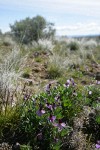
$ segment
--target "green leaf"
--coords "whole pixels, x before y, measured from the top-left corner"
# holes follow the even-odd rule
[[[100,116],[99,114],[96,118],[96,121],[99,125],[100,123]]]

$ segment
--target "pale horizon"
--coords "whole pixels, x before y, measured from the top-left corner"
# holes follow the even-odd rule
[[[100,6],[100,1],[98,0],[84,0],[83,2],[79,0],[69,0],[71,1],[65,0],[47,0],[49,1],[43,0],[25,0],[21,1],[17,0],[18,1],[12,0],[3,0],[5,1],[0,0],[0,30],[1,28],[2,32],[6,32],[10,30],[9,25],[10,24],[14,24],[15,20],[19,21],[26,18],[26,17],[30,17],[31,18],[37,16],[35,15],[40,15],[44,17],[46,20],[51,22],[55,24],[55,27],[57,35],[68,36],[72,36],[77,35],[81,36],[82,35],[99,35],[100,33],[100,10],[99,12]]]

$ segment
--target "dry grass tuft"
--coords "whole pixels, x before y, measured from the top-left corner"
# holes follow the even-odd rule
[[[0,100],[2,104],[7,106],[10,100],[11,102],[12,100],[13,93],[20,91],[21,88],[20,77],[23,72],[23,68],[25,64],[26,58],[26,56],[22,57],[21,54],[20,49],[17,47],[15,47],[10,54],[7,55],[6,58],[5,57],[3,61],[0,65],[0,96],[1,100]]]

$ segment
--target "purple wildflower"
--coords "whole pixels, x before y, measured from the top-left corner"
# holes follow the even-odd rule
[[[28,100],[28,95],[26,93],[24,96],[24,100]]]
[[[40,108],[37,112],[38,117],[39,116],[43,116],[41,115],[45,114],[45,110],[41,109],[43,108],[41,106]]]
[[[49,119],[49,121],[53,123],[55,120],[56,118],[57,117],[50,114]]]
[[[53,109],[52,105],[48,103],[46,103],[46,107],[51,110]]]
[[[100,139],[98,142],[97,140],[96,148],[99,149],[100,147]]]
[[[99,86],[100,82],[100,81],[96,80],[96,84],[98,84]]]
[[[46,92],[49,93],[50,93],[50,90],[51,84],[48,84],[46,87]]]
[[[57,109],[55,108],[57,107],[55,103],[53,103],[52,106],[53,109]]]
[[[24,96],[23,98],[25,101],[30,99],[31,95],[27,93],[24,93],[23,97]]]
[[[60,118],[58,123],[56,123],[52,124],[56,127],[58,127],[59,132],[60,131],[67,126],[66,125],[64,122],[63,123],[61,119]]]
[[[68,79],[66,83],[69,84],[71,84],[71,80]]]
[[[60,99],[60,95],[58,95],[54,98],[55,100],[56,101],[58,102]]]
[[[70,86],[71,82],[69,79],[68,79],[64,85],[64,87],[68,87],[67,88]]]
[[[55,137],[54,138],[55,143],[58,143],[59,139]]]
[[[72,86],[75,86],[76,85],[73,78],[70,79]]]
[[[68,79],[64,85],[64,87],[67,87],[67,89],[70,85],[75,86],[76,85],[73,78],[69,78],[71,79]]]

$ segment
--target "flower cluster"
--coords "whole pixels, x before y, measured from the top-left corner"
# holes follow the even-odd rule
[[[99,91],[90,86],[83,89],[82,90],[77,87],[73,79],[72,78],[68,80],[67,80],[64,86],[58,83],[51,83],[46,86],[45,91],[37,95],[32,96],[28,101],[27,99],[27,95],[25,95],[24,102],[24,107],[21,107],[24,109],[21,120],[22,122],[22,127],[25,128],[25,133],[32,133],[32,138],[33,136],[35,140],[36,138],[36,143],[37,145],[39,141],[39,144],[44,142],[44,148],[46,144],[51,143],[51,147],[50,147],[52,150],[52,145],[54,146],[58,143],[62,144],[64,140],[66,140],[68,133],[70,136],[70,134],[73,130],[73,122],[74,120],[82,110],[83,106],[83,103],[87,105],[89,105],[93,103],[95,99],[99,97]],[[98,140],[95,148],[100,148],[100,144]]]
[[[62,119],[58,119],[58,123],[56,120],[57,117],[53,115],[54,111],[56,108],[56,104],[54,103],[52,104],[46,103],[45,107],[50,111],[50,114],[48,118],[47,118],[50,123],[52,123],[53,126],[58,128],[59,132],[60,131],[67,126],[66,125],[63,121],[62,123]],[[46,112],[42,106],[40,106],[36,113],[39,117],[40,117],[46,113]]]
[[[54,141],[53,142],[55,146],[57,142],[58,144],[58,141],[62,142],[64,136],[68,134],[68,133],[73,129],[66,124],[69,124],[65,122],[67,122],[67,118],[68,117],[64,118],[63,111],[63,102],[62,97],[66,90],[66,88],[65,87],[61,88],[62,87],[57,85],[56,88],[51,88],[52,85],[50,84],[49,83],[46,87],[46,91],[44,95],[41,94],[37,97],[32,98],[33,101],[34,99],[34,107],[36,107],[35,113],[36,111],[36,115],[37,113],[36,117],[39,121],[37,125],[39,131],[37,133],[36,138],[37,136],[37,141],[41,142],[42,141],[46,138],[47,139],[49,135],[52,141]],[[48,136],[46,137],[46,133]]]
[[[65,87],[69,88],[67,87],[72,86],[74,87],[76,85],[73,78],[69,78],[71,79],[68,79],[64,85],[64,87]]]
[[[36,110],[36,114],[40,117],[42,116],[46,117],[46,118],[49,122],[50,124],[51,122],[52,126],[58,128],[59,132],[60,131],[68,126],[66,125],[67,119],[67,113],[66,115],[66,119],[63,121],[64,116],[63,113],[66,113],[64,109],[67,109],[67,105],[71,107],[72,107],[71,100],[68,99],[69,96],[66,94],[71,92],[68,92],[72,89],[73,93],[72,91],[72,97],[78,96],[77,95],[75,88],[75,84],[76,85],[73,79],[71,78],[70,80],[66,80],[68,81],[64,84],[67,85],[61,88],[61,86],[60,85],[56,85],[56,88],[52,88],[51,89],[52,85],[51,83],[47,85],[45,90],[46,92],[46,97],[41,96],[39,97],[39,101],[40,107],[39,105],[37,112]],[[64,94],[65,96],[65,97],[63,96]],[[68,88],[65,87],[70,87]],[[45,101],[45,105],[44,103]],[[74,116],[74,113],[73,114]]]

